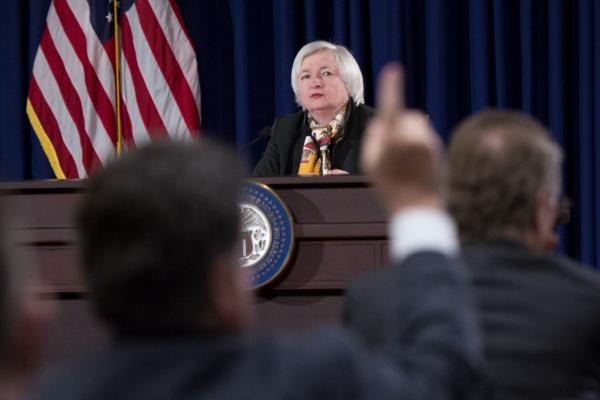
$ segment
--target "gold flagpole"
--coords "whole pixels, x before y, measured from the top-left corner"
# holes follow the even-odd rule
[[[122,149],[122,140],[121,117],[120,87],[120,44],[119,35],[118,12],[118,8],[117,6],[118,0],[113,0],[113,16],[114,28],[115,36],[114,34],[115,42],[115,74],[116,96],[117,137],[117,156],[120,157]]]

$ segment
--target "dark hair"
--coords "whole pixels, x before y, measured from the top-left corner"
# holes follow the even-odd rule
[[[495,110],[488,110],[476,114],[461,122],[452,133],[449,148],[449,210],[456,220],[462,241],[482,240],[506,236],[515,236],[511,233],[520,232],[529,227],[532,219],[535,196],[536,192],[543,187],[552,191],[553,195],[558,196],[560,189],[560,165],[562,153],[559,147],[552,141],[546,128],[533,118],[519,112]]]
[[[218,257],[231,253],[239,232],[239,210],[240,168],[232,153],[220,146],[204,140],[200,143],[156,143],[130,152],[108,166],[93,179],[83,201],[79,216],[83,270],[88,281],[93,308],[116,331],[132,329],[180,329],[199,324],[204,313],[210,312],[210,294],[206,276]]]

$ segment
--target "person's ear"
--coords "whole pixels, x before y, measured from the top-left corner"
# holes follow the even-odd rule
[[[241,331],[247,327],[252,316],[252,308],[250,292],[236,258],[232,257],[221,257],[211,270],[210,279],[213,306],[221,325],[224,330],[232,332],[237,332]]]
[[[557,196],[553,195],[550,190],[543,188],[536,192],[534,204],[534,221],[533,232],[536,238],[537,248],[542,251],[548,249],[548,247],[556,247],[556,235],[554,232],[554,228],[558,212],[558,200]]]

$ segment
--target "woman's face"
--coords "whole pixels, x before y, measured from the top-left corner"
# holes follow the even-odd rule
[[[320,111],[325,112],[329,111],[336,113],[348,101],[349,95],[344,83],[341,78],[336,58],[333,52],[329,50],[323,50],[304,58],[301,64],[300,72],[297,78],[298,82],[299,97],[302,105],[311,113]]]

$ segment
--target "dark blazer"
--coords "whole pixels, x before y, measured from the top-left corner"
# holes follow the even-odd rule
[[[437,253],[422,253],[419,257],[420,276],[409,274],[401,268],[386,268],[367,274],[353,282],[347,290],[344,308],[344,321],[349,328],[358,334],[367,347],[384,354],[401,350],[402,360],[406,365],[420,365],[423,374],[421,378],[415,377],[424,387],[440,378],[449,384],[445,387],[430,387],[429,395],[433,398],[440,397],[445,389],[449,398],[468,399],[476,393],[482,361],[481,354],[481,339],[477,325],[469,279],[459,259],[449,261]],[[414,328],[420,325],[429,326],[428,333],[419,338]],[[442,353],[446,357],[440,357],[435,353]]]
[[[552,255],[535,255],[516,242],[504,241],[471,244],[464,247],[464,259],[472,274],[483,334],[487,361],[486,384],[487,397],[494,399],[560,399],[575,398],[585,392],[589,395],[598,389],[598,381],[589,376],[599,374],[600,348],[600,278],[599,274],[568,259]]]
[[[477,333],[467,316],[473,312],[462,299],[463,283],[447,258],[433,253],[414,254],[395,269],[394,280],[387,282],[387,302],[398,305],[382,309],[381,314],[393,332],[397,333],[395,340],[389,341],[386,354],[367,350],[351,331],[339,328],[319,331],[300,337],[258,337],[246,335],[230,337],[199,335],[157,338],[138,338],[134,341],[121,341],[92,358],[52,373],[35,389],[31,399],[91,400],[182,399],[247,399],[273,400],[296,399],[375,399],[379,400],[392,399],[454,399],[468,387],[478,352],[470,344]],[[434,299],[446,299],[449,294],[456,295],[457,300],[440,302]]]
[[[271,130],[271,136],[266,149],[251,175],[260,177],[287,175],[297,175],[301,159],[305,136],[310,135],[307,114],[304,110],[275,120]],[[332,167],[336,169],[342,169],[352,174],[360,174],[359,161],[361,139],[368,120],[374,116],[375,110],[371,107],[364,105],[355,106],[352,100],[350,101],[341,139],[335,143],[331,151],[332,159]]]

